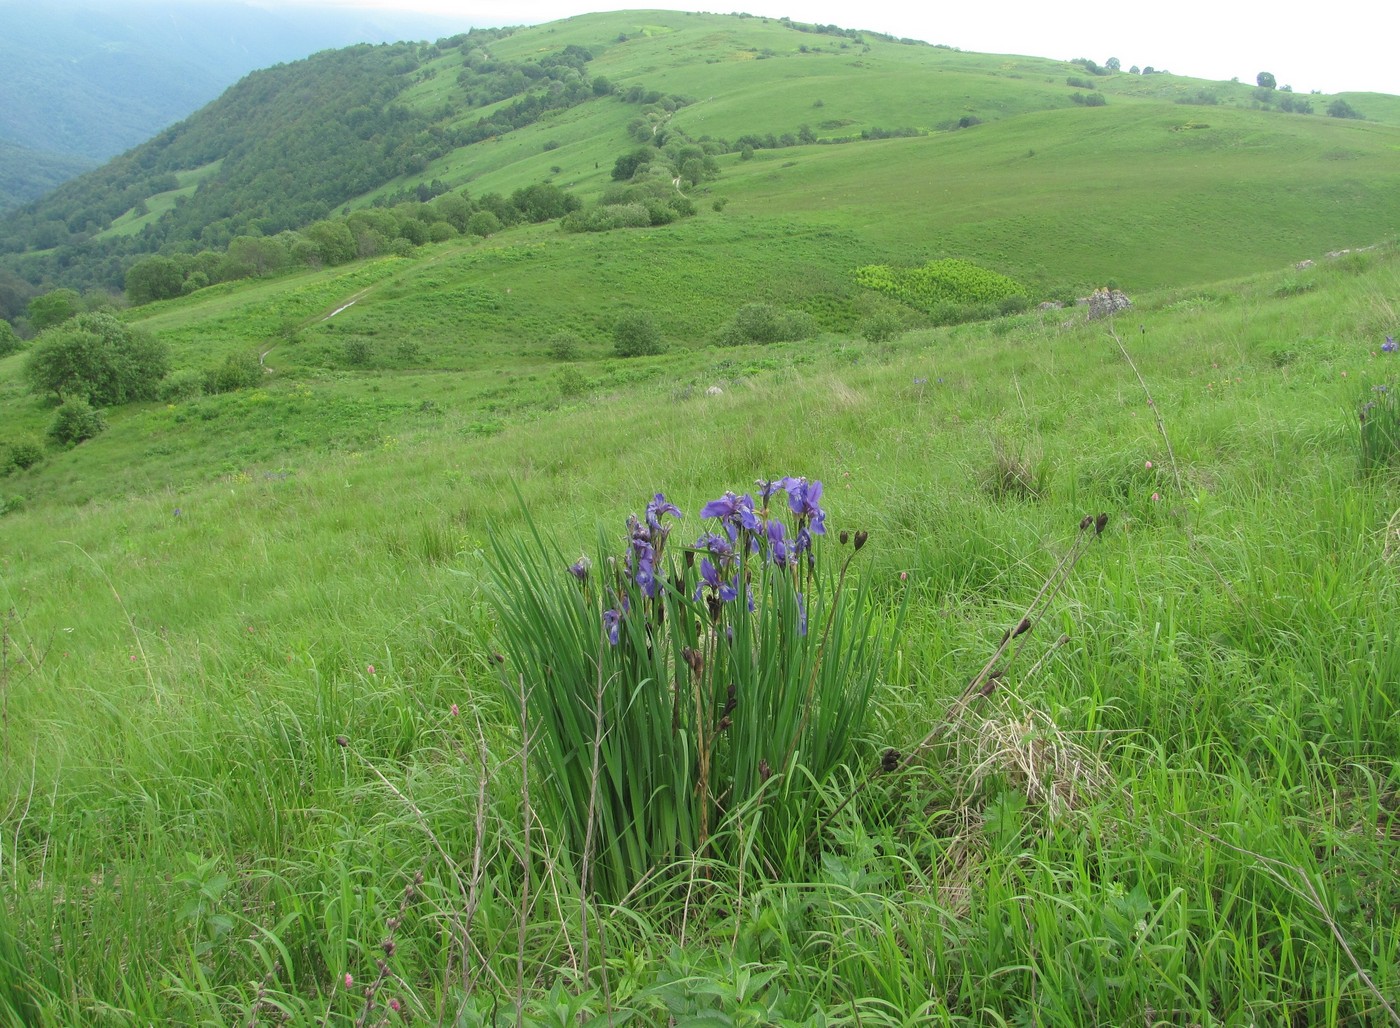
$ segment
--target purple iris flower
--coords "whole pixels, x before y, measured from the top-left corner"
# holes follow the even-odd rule
[[[766,533],[769,545],[769,554],[772,561],[777,567],[787,567],[791,556],[790,547],[785,537],[785,527],[782,522],[774,520],[768,522]]]
[[[721,520],[731,541],[735,539],[739,527],[752,531],[760,530],[761,524],[755,511],[752,497],[748,494],[737,496],[731,492],[726,492],[723,497],[709,502],[702,508],[701,517],[715,517]]]
[[[590,568],[590,560],[585,556],[581,556],[578,561],[568,567],[568,571],[582,582],[587,580]]]
[[[603,612],[603,625],[607,629],[610,645],[617,645],[619,640],[619,626],[623,615],[621,610],[615,609],[608,609]]]
[[[823,486],[819,479],[809,482],[804,478],[784,478],[784,485],[788,493],[790,510],[810,526],[812,534],[825,534],[824,522],[825,514],[819,504]]]
[[[783,490],[782,480],[774,480],[758,479],[755,483],[756,488],[758,489],[761,507],[766,508],[771,497],[777,492]]]
[[[658,492],[652,501],[648,503],[646,510],[646,522],[653,531],[661,531],[660,517],[664,514],[670,514],[678,518],[683,517],[681,510],[673,504],[666,500],[663,493]]]
[[[1398,344],[1394,337],[1387,335],[1385,341],[1381,346],[1381,350],[1388,353],[1395,352],[1400,349],[1400,344]]]
[[[658,586],[654,573],[656,550],[653,544],[651,531],[638,520],[635,515],[631,515],[628,520],[631,542],[626,565],[627,572],[647,597],[655,597]]]
[[[717,595],[721,602],[730,602],[738,596],[737,589],[731,582],[727,582],[722,579],[718,570],[707,558],[702,558],[700,570],[702,581],[697,587],[694,596],[695,601],[699,601],[705,588],[709,587]]]
[[[698,538],[695,544],[695,550],[705,550],[722,565],[733,559],[733,547],[730,541],[724,536],[714,533],[708,533]]]

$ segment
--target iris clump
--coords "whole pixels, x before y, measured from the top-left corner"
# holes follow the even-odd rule
[[[525,713],[531,758],[550,781],[542,814],[596,894],[618,900],[645,880],[694,857],[791,875],[802,874],[809,838],[840,768],[864,757],[882,673],[894,647],[904,611],[876,604],[863,577],[849,574],[858,547],[828,535],[820,481],[788,477],[757,482],[752,492],[724,494],[699,508],[700,529],[682,536],[683,512],[657,492],[640,516],[630,515],[622,539],[601,532],[597,557],[572,564],[538,533],[492,539],[491,589],[504,651],[503,686]]]
[[[1360,467],[1363,474],[1369,475],[1386,468],[1400,469],[1400,407],[1395,392],[1386,384],[1376,384],[1367,389],[1359,404],[1359,445]]]

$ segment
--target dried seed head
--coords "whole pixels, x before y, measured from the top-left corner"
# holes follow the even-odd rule
[[[338,735],[335,740],[337,745],[343,748],[349,747],[350,742],[347,736],[343,735]]]
[[[1018,637],[1029,631],[1032,626],[1032,621],[1027,617],[1022,619],[1013,633],[1013,637]]]
[[[887,748],[881,756],[880,768],[882,772],[887,774],[895,771],[899,767],[901,760],[901,754],[896,748]]]
[[[722,610],[722,602],[717,595],[707,594],[706,599],[707,607],[712,621],[718,621]]]
[[[1079,527],[1081,531],[1085,531],[1093,525],[1094,519],[1092,515],[1086,514],[1081,520]]]
[[[697,678],[701,675],[704,664],[704,659],[702,654],[697,650],[688,646],[683,648],[682,653],[683,659],[690,669],[693,675]]]
[[[850,533],[846,530],[841,530],[838,537],[841,545],[846,545],[850,539]]]
[[[722,733],[732,726],[732,718],[727,715],[722,717],[716,728],[716,733]]]
[[[492,659],[498,664],[504,664],[506,659],[504,655],[498,652],[494,652],[492,655]]]
[[[391,937],[385,939],[382,944],[382,948],[387,958],[388,957],[393,957],[396,947],[395,940]]]
[[[772,775],[772,770],[766,758],[761,758],[758,770],[760,781],[765,783]]]
[[[1096,518],[1094,523],[1096,535],[1101,534],[1108,523],[1109,517],[1108,512],[1101,512]]]
[[[998,645],[998,649],[1006,644],[1011,637],[1011,631],[1007,628],[1003,633]]]
[[[854,548],[857,550],[861,549],[865,544],[868,539],[868,532],[861,530],[854,533]]]

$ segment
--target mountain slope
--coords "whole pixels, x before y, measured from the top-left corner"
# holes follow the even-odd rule
[[[216,97],[240,77],[257,68],[304,57],[316,51],[362,42],[438,36],[449,31],[456,21],[417,15],[368,12],[362,9],[261,7],[236,2],[182,3],[159,0],[152,2],[71,2],[39,4],[0,0],[0,88],[6,100],[0,107],[0,141],[69,158],[71,170],[66,177],[133,147]],[[0,194],[0,211],[35,197],[55,183],[37,167],[35,176],[8,195]]]
[[[695,146],[711,156],[724,175],[692,193],[843,226],[903,259],[955,253],[988,259],[1050,288],[1124,270],[1162,284],[1179,280],[1192,267],[1228,275],[1305,253],[1368,242],[1395,226],[1394,124],[1284,112],[1250,87],[1167,76],[1091,75],[1080,64],[962,52],[855,31],[806,27],[783,20],[660,12],[584,15],[531,29],[473,32],[427,45],[352,48],[253,74],[199,114],[3,222],[4,265],[38,287],[121,288],[125,271],[141,254],[220,251],[237,235],[273,235],[349,209],[465,190],[477,197],[547,181],[590,201],[608,189],[617,158],[637,148]],[[1395,99],[1373,96],[1352,105],[1379,119],[1396,115]],[[1164,248],[1194,250],[1187,262],[1160,259]]]

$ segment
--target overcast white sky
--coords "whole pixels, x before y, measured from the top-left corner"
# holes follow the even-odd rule
[[[910,0],[868,0],[858,3],[819,0],[736,0],[735,6],[717,9],[718,14],[735,11],[878,31],[981,52],[1026,54],[1063,59],[1083,56],[1101,62],[1116,55],[1125,69],[1136,64],[1204,78],[1253,80],[1259,71],[1269,71],[1299,92],[1365,90],[1400,94],[1400,61],[1396,57],[1400,16],[1389,0],[1338,0],[1320,5],[1278,0],[1266,4],[1224,0],[1167,0],[1149,5],[1138,0],[1077,0],[1058,4],[1039,0],[935,4]],[[313,3],[413,10],[460,18],[463,25],[535,24],[591,11],[659,8],[696,11],[701,7],[679,3],[572,0],[260,0],[264,6]]]

